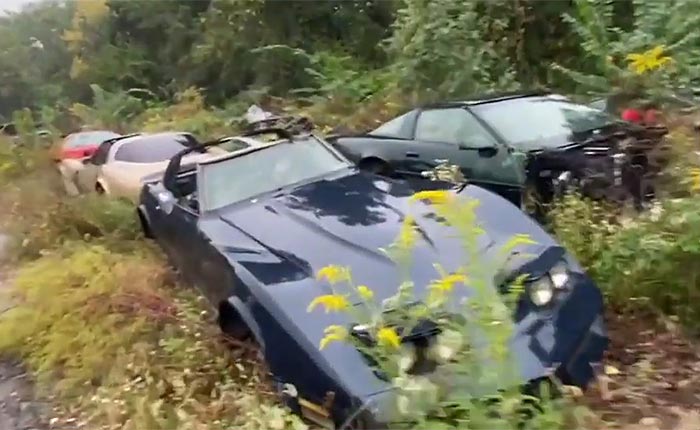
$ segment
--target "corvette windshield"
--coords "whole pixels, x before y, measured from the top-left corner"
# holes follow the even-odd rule
[[[204,210],[213,210],[269,192],[346,168],[350,166],[347,161],[337,156],[314,138],[281,143],[236,157],[211,164],[202,165],[201,178],[202,195],[200,203]]]
[[[583,105],[577,104],[564,100],[548,97],[525,97],[497,102],[481,104],[471,107],[474,113],[491,126],[510,143],[530,142],[560,137],[565,138],[577,133],[589,131],[613,124],[617,121],[605,112]]]

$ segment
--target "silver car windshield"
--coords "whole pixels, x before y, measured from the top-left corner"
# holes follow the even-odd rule
[[[213,210],[252,198],[259,195],[273,191],[350,167],[350,163],[337,155],[313,137],[289,142],[284,142],[257,150],[234,158],[226,159],[209,164],[202,164],[199,181],[200,185],[200,204],[203,211]]]

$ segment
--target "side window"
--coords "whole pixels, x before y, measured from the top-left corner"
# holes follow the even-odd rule
[[[497,142],[494,138],[478,121],[472,114],[462,108],[447,108],[445,109],[436,109],[426,110],[421,113],[418,118],[416,124],[415,136],[416,140],[450,143],[455,145],[480,146],[495,146]]]
[[[369,134],[378,136],[393,137],[401,137],[402,128],[407,117],[410,112],[408,112],[387,122],[370,132]]]
[[[111,142],[108,141],[101,144],[91,158],[90,163],[96,165],[102,165],[106,163],[111,146]]]

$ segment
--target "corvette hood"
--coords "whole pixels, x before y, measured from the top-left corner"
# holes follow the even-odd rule
[[[266,285],[313,277],[318,270],[327,265],[349,266],[352,270],[354,283],[370,286],[381,299],[394,294],[401,281],[396,265],[381,249],[386,249],[398,236],[403,218],[410,213],[415,219],[421,236],[414,251],[410,274],[419,296],[423,287],[439,276],[434,265],[439,263],[448,272],[457,270],[466,261],[462,246],[452,230],[438,222],[429,207],[421,202],[410,202],[411,190],[400,184],[361,174],[354,174],[339,179],[316,182],[247,206],[228,209],[220,213],[220,220],[248,237],[258,249],[255,253],[240,253],[238,261]],[[482,202],[478,210],[485,234],[481,236],[478,246],[482,258],[499,250],[501,245],[516,233],[528,233],[541,243],[551,241],[537,225],[506,201],[477,187],[468,187],[463,193]],[[502,222],[493,223],[507,213],[511,214]],[[267,261],[262,257],[261,250],[268,255]],[[323,283],[313,283],[323,289]]]
[[[363,174],[354,174],[343,177],[314,183],[242,206],[226,208],[205,224],[205,232],[235,265],[245,284],[262,284],[256,291],[256,299],[305,350],[318,367],[308,366],[275,349],[278,340],[271,334],[265,337],[267,357],[273,371],[298,373],[307,368],[303,378],[311,387],[318,378],[318,368],[346,386],[348,392],[370,394],[387,388],[371,371],[362,355],[350,344],[341,344],[319,351],[318,346],[326,326],[337,324],[348,326],[354,317],[348,313],[307,312],[307,306],[315,297],[333,292],[346,293],[342,285],[331,286],[314,278],[315,273],[324,266],[331,264],[351,267],[354,284],[370,286],[378,300],[394,295],[402,279],[399,269],[379,248],[388,246],[398,235],[402,219],[409,213],[414,217],[421,233],[415,247],[409,273],[417,300],[421,300],[429,283],[440,276],[433,264],[439,263],[448,273],[465,264],[467,257],[453,231],[436,221],[427,204],[409,201],[412,191],[402,184]],[[537,244],[518,249],[528,261],[545,256],[557,245],[545,231],[507,200],[476,186],[468,186],[459,194],[481,201],[476,214],[485,233],[478,244],[479,267],[488,277],[496,255],[514,234],[527,233]],[[540,323],[536,312],[530,312],[527,317],[519,316],[512,345],[521,375],[525,380],[541,377],[551,363],[550,357],[531,346],[536,335],[553,351],[553,325],[533,331],[532,326]],[[579,298],[566,315],[571,327],[590,322],[597,314],[595,309],[601,302],[599,293],[590,292],[589,297]],[[571,349],[571,341],[578,341],[580,334],[559,332],[557,348]],[[474,290],[468,287],[455,289],[453,304],[458,307],[462,298],[468,298]],[[526,261],[513,257],[504,269],[516,269]],[[580,272],[580,267],[571,260],[572,269]]]

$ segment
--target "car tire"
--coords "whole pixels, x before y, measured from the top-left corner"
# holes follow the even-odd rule
[[[358,165],[359,169],[366,172],[379,175],[386,176],[390,176],[391,170],[389,164],[382,160],[377,158],[368,158],[360,161]]]
[[[250,329],[243,320],[235,309],[227,303],[224,303],[219,306],[219,312],[217,320],[219,326],[221,330],[226,336],[238,341],[245,341],[251,338],[252,334]]]
[[[99,195],[104,195],[106,194],[106,190],[104,188],[100,183],[96,183],[95,188],[95,192]]]

